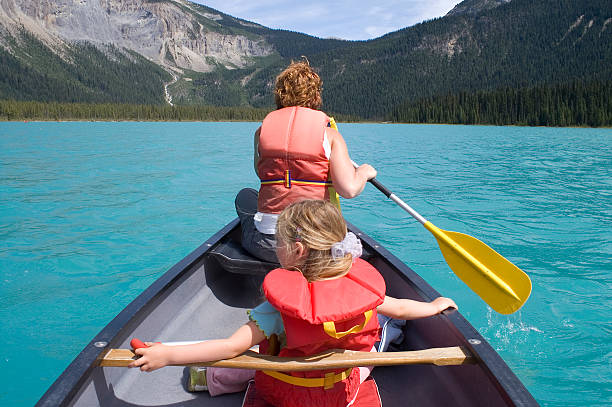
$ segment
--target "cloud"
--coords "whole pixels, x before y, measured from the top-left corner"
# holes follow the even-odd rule
[[[371,39],[445,14],[461,1],[453,0],[381,0],[374,7],[370,1],[360,0],[343,0],[335,1],[311,0],[309,2],[297,1],[265,0],[196,0],[197,2],[216,9],[230,15],[258,23],[270,28],[285,29],[305,33],[323,38],[331,37],[358,40]]]

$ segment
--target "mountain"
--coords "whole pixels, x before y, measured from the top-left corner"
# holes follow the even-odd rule
[[[159,0],[155,1],[135,0],[60,0],[56,1],[24,0],[3,0],[0,10],[2,25],[12,34],[21,27],[30,32],[49,47],[57,49],[61,44],[86,41],[95,44],[112,44],[116,47],[131,50],[162,66],[185,68],[203,72],[215,69],[218,64],[228,67],[243,67],[250,62],[249,58],[270,55],[274,49],[259,35],[254,35],[243,28],[259,28],[260,26],[233,18],[197,4],[186,1]]]
[[[0,98],[11,98],[23,100],[98,101],[164,103],[164,83],[174,83],[179,77],[187,79],[177,89],[179,101],[185,88],[189,88],[190,73],[212,72],[218,70],[236,70],[248,67],[263,69],[272,62],[280,67],[282,59],[344,46],[346,41],[326,40],[282,30],[271,30],[254,23],[232,17],[207,7],[184,0],[60,0],[56,1],[24,0],[0,0],[0,74]],[[216,102],[197,96],[183,102],[189,103]],[[82,61],[92,61],[88,66],[83,66]],[[239,79],[244,83],[248,81],[245,75]],[[103,72],[116,72],[108,76]]]
[[[465,0],[454,7],[447,15],[449,16],[453,15],[468,14],[476,15],[486,10],[492,9],[500,5],[510,2],[512,0]]]
[[[348,114],[374,118],[385,118],[390,110],[399,104],[433,96],[465,92],[488,91],[506,87],[517,88],[573,82],[577,80],[609,80],[612,76],[612,3],[608,0],[514,0],[508,2],[473,1],[469,0],[457,5],[467,7],[458,12],[386,35],[378,39],[347,48],[341,54],[323,53],[311,59],[315,66],[320,66],[324,77],[334,79],[326,84],[325,100],[328,106]]]
[[[274,78],[289,61],[305,55],[319,71],[324,81],[324,110],[371,119],[385,119],[397,114],[396,108],[424,99],[452,94],[559,85],[580,80],[609,80],[612,76],[612,3],[608,0],[465,0],[444,16],[367,41],[347,41],[318,38],[285,30],[273,30],[185,0],[0,0],[0,99],[76,102],[109,102],[161,104],[272,107],[271,90]]]

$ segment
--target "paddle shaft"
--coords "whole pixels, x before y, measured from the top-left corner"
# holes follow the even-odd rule
[[[415,210],[407,204],[400,198],[387,188],[375,178],[368,180],[368,181],[386,196],[397,204],[412,216],[423,225],[428,221],[423,217]],[[351,160],[351,162],[356,169],[360,166],[357,163]]]
[[[463,347],[434,348],[415,351],[393,352],[363,352],[344,350],[331,350],[321,354],[304,357],[291,358],[263,355],[249,350],[234,358],[216,361],[187,364],[180,366],[208,366],[260,370],[285,371],[300,371],[334,369],[364,366],[382,366],[412,364],[431,364],[439,366],[468,364],[475,363],[474,358]],[[138,357],[130,349],[110,349],[99,361],[101,367],[126,367]]]
[[[389,190],[375,178],[369,180],[370,183],[378,189],[390,199],[392,200],[412,216],[423,225],[428,221],[424,218],[417,212],[400,198],[393,193]]]

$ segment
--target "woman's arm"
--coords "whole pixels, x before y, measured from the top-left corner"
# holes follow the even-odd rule
[[[190,345],[176,346],[168,346],[161,344],[145,343],[151,347],[136,349],[135,354],[142,356],[128,366],[130,367],[138,367],[143,371],[152,371],[168,365],[178,365],[190,363],[203,362],[231,358],[240,354],[262,341],[265,337],[264,333],[258,328],[255,322],[250,321],[241,327],[228,338],[224,339],[212,340]]]
[[[409,320],[422,318],[432,316],[440,313],[450,307],[457,308],[457,306],[453,300],[445,297],[439,297],[431,302],[423,302],[407,299],[399,299],[392,297],[386,296],[383,304],[379,305],[377,309],[378,313],[397,319]]]
[[[360,194],[364,188],[368,180],[375,177],[377,173],[375,169],[368,164],[364,164],[355,169],[349,156],[346,144],[340,133],[333,129],[327,128],[326,130],[328,139],[331,147],[330,162],[330,169],[332,182],[335,189],[339,195],[345,198],[353,198]]]

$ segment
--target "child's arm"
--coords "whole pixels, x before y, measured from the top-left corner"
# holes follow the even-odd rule
[[[175,346],[168,346],[161,344],[151,344],[147,342],[148,348],[135,349],[135,353],[142,356],[128,366],[130,367],[139,367],[143,371],[152,371],[168,365],[178,365],[190,363],[203,362],[231,358],[240,354],[262,341],[265,337],[264,333],[257,327],[256,323],[250,321],[241,327],[228,338],[207,341],[191,345]]]
[[[457,306],[453,300],[445,297],[439,297],[430,302],[423,302],[407,299],[399,299],[392,297],[386,296],[384,302],[377,307],[377,312],[384,315],[397,319],[409,320],[422,318],[432,316],[440,313],[450,307],[457,308]]]

